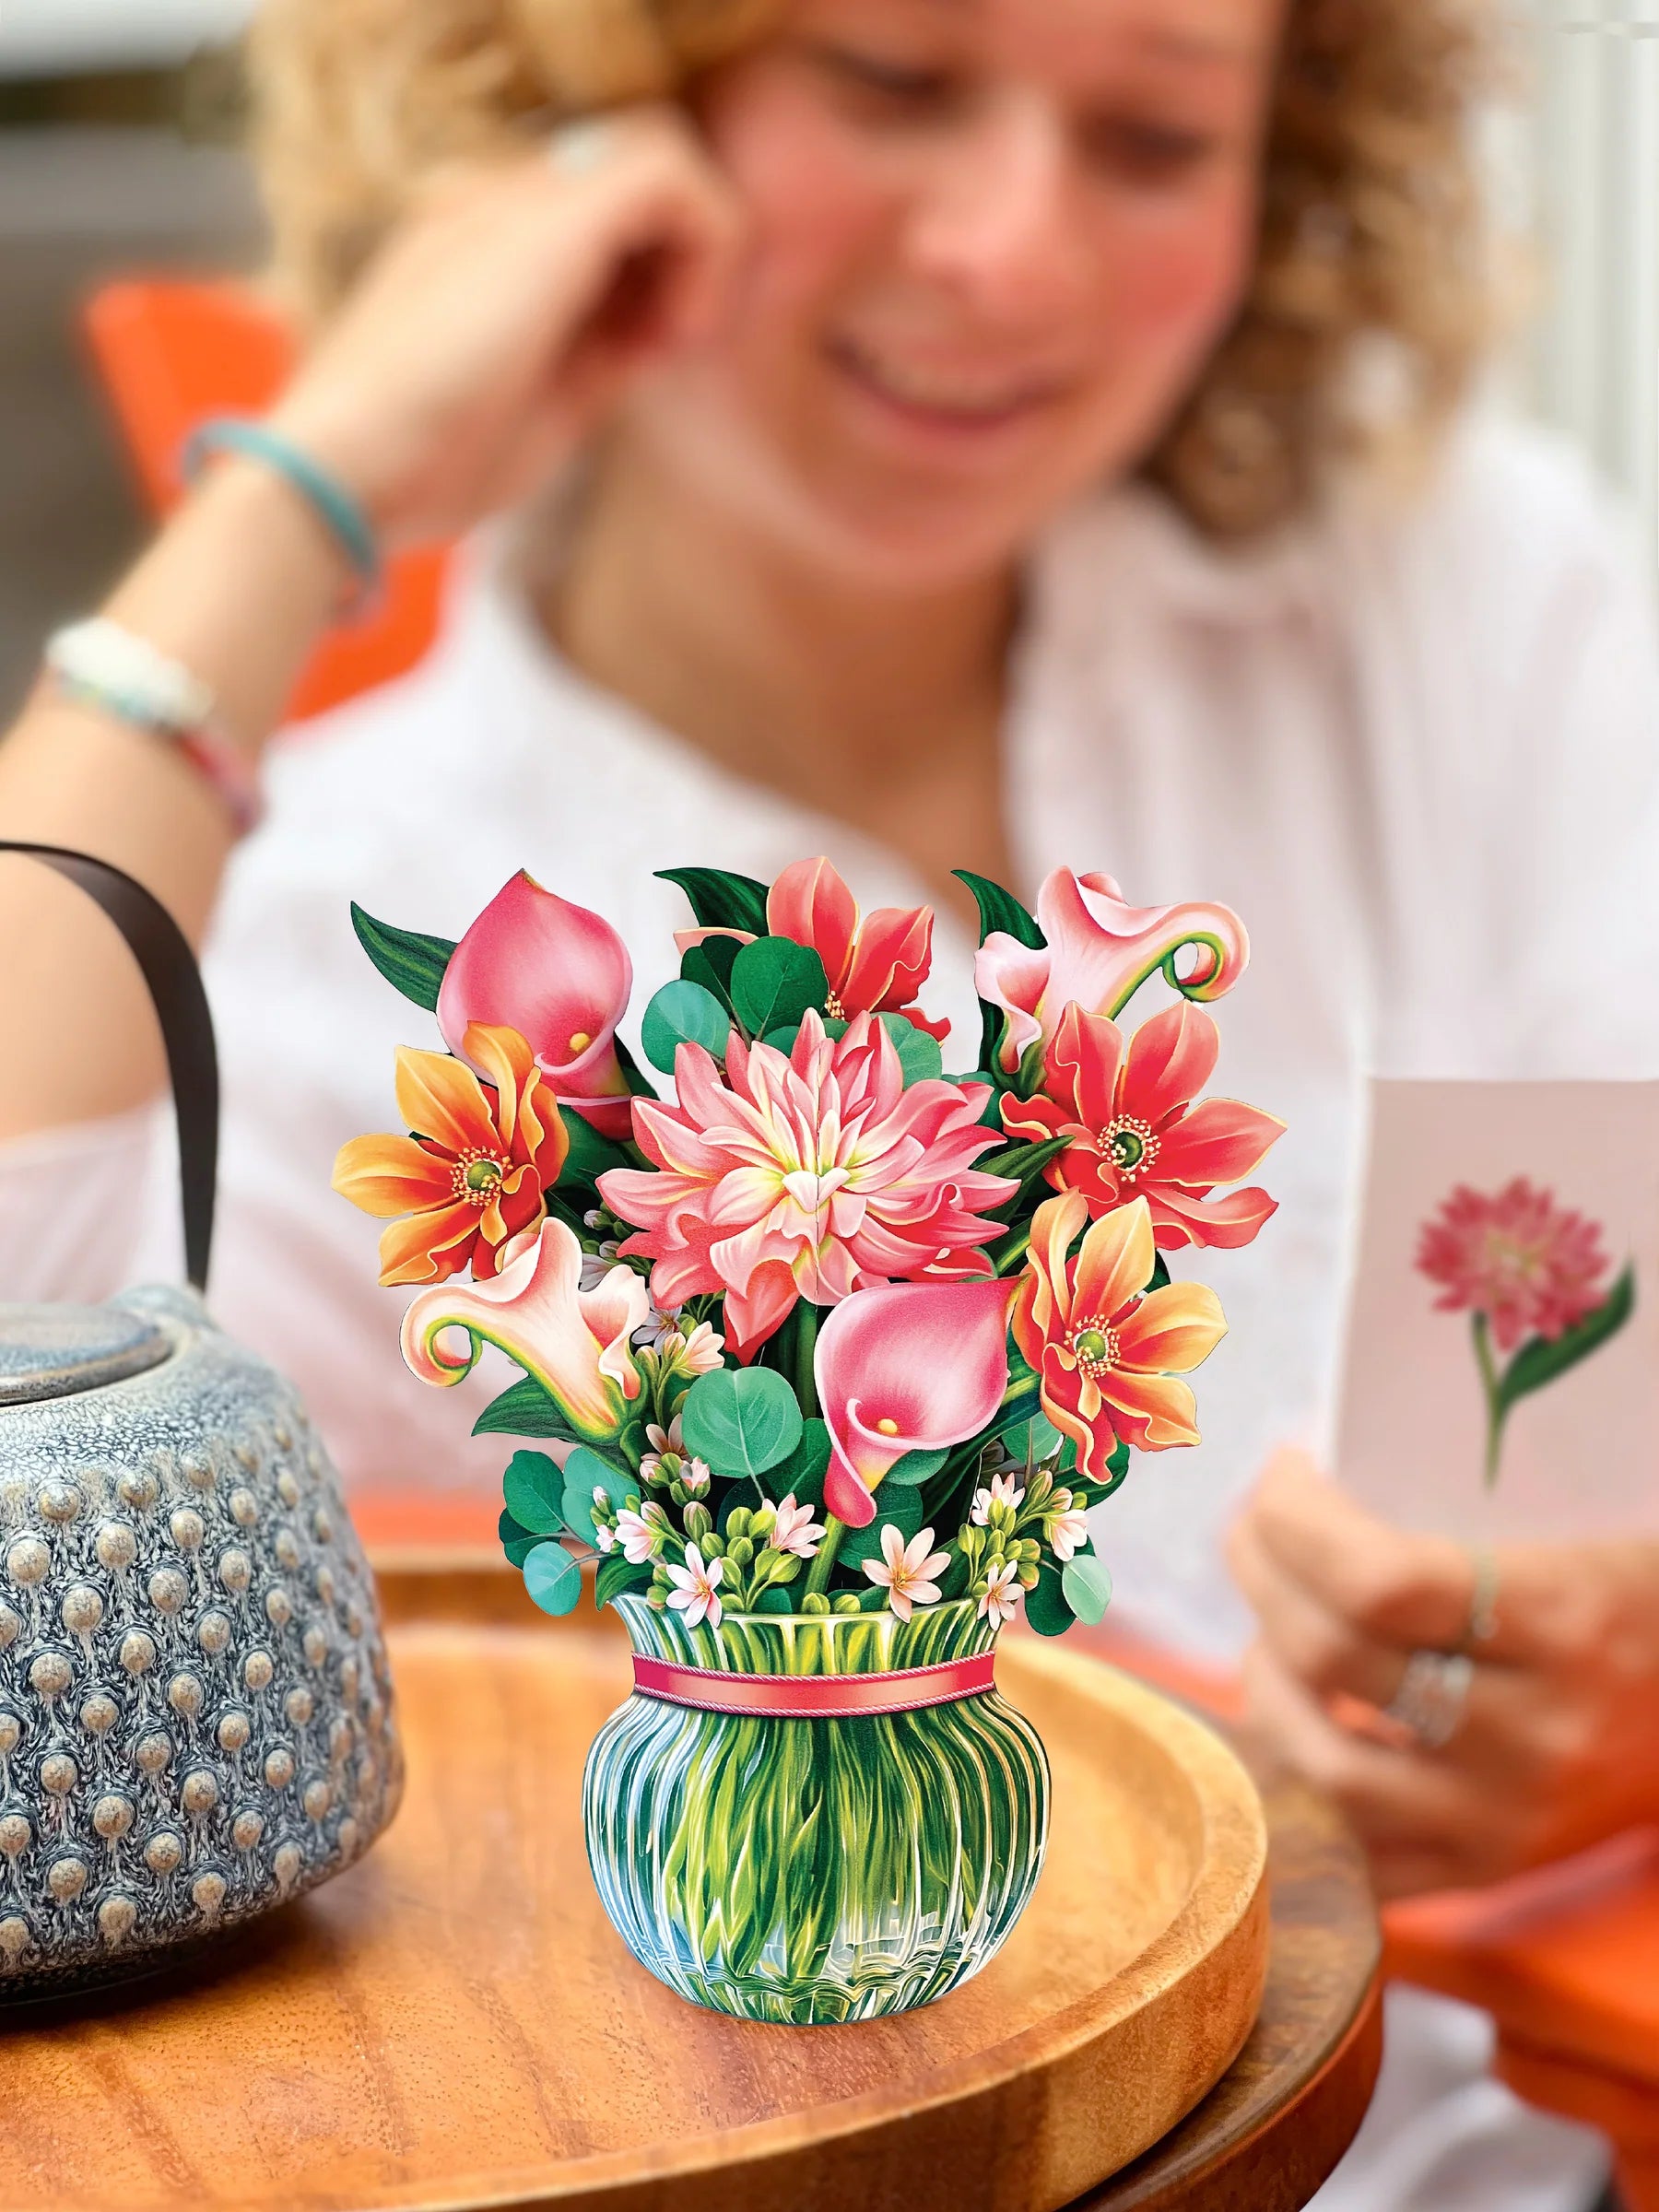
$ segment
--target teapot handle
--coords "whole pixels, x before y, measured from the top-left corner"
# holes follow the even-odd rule
[[[0,853],[14,853],[38,860],[81,888],[117,926],[142,972],[162,1031],[175,1110],[180,1153],[184,1246],[188,1280],[198,1292],[206,1292],[215,1213],[219,1111],[219,1077],[212,1019],[200,971],[191,946],[166,908],[135,878],[107,863],[67,848],[0,839]]]

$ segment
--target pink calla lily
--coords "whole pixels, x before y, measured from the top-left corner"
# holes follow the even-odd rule
[[[621,936],[601,917],[559,897],[520,870],[465,933],[447,966],[436,1006],[439,1025],[449,1050],[461,1057],[468,1024],[483,1022],[511,1027],[527,1039],[538,1067],[559,1102],[580,1112],[606,1135],[627,1136],[630,1125],[629,1088],[617,1054],[615,1031],[630,994],[633,971]]]
[[[1003,1399],[1008,1382],[1007,1330],[1014,1285],[994,1281],[888,1286],[856,1291],[830,1312],[818,1335],[814,1364],[818,1394],[833,1447],[824,1488],[827,1509],[850,1526],[865,1527],[876,1516],[875,1491],[898,1460],[910,1452],[946,1449],[975,1434],[992,1419]]]
[[[1052,873],[1040,889],[1036,917],[1046,944],[1033,950],[1003,931],[988,934],[977,956],[975,977],[979,996],[1007,1014],[999,1054],[1003,1069],[1013,1073],[1032,1043],[1053,1040],[1070,1004],[1088,1013],[1116,1017],[1140,985],[1168,959],[1187,947],[1196,949],[1200,963],[1182,982],[1185,997],[1211,1001],[1233,988],[1248,962],[1248,940],[1242,924],[1232,912],[1219,905],[1194,903],[1138,910],[1127,904],[1116,881],[1103,874],[1077,875],[1064,867]]]
[[[451,1281],[417,1296],[406,1313],[402,1333],[403,1357],[418,1378],[433,1385],[453,1385],[471,1371],[486,1341],[498,1346],[547,1389],[582,1434],[596,1441],[617,1435],[642,1385],[629,1341],[652,1311],[648,1288],[638,1272],[618,1264],[590,1291],[580,1290],[582,1252],[576,1237],[561,1221],[548,1218],[535,1244],[524,1250],[492,1279],[469,1286]],[[468,1347],[460,1358],[445,1354],[440,1338],[451,1327],[467,1331]]]

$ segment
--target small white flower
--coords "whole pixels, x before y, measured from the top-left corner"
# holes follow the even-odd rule
[[[625,1508],[618,1512],[616,1533],[622,1544],[625,1558],[632,1564],[647,1563],[656,1557],[659,1546],[659,1531],[637,1512]]]
[[[708,1491],[712,1478],[712,1472],[707,1464],[699,1458],[689,1457],[682,1463],[677,1479],[689,1496],[700,1497]]]
[[[871,1582],[888,1590],[890,1608],[900,1620],[910,1621],[912,1606],[935,1603],[941,1594],[938,1585],[931,1578],[949,1567],[949,1554],[942,1552],[928,1555],[935,1537],[933,1528],[924,1528],[906,1546],[900,1528],[888,1523],[881,1532],[884,1563],[868,1559],[863,1562],[864,1571]]]
[[[667,1599],[670,1608],[684,1612],[687,1627],[694,1627],[706,1618],[711,1626],[718,1629],[722,1618],[722,1605],[716,1591],[724,1576],[724,1559],[716,1558],[705,1563],[696,1544],[688,1546],[683,1566],[669,1565],[666,1574],[675,1585]]]
[[[585,1212],[583,1216],[583,1224],[590,1231],[596,1230],[603,1226],[606,1217],[602,1209],[594,1208]]]
[[[657,1454],[671,1451],[677,1453],[683,1451],[683,1440],[681,1416],[675,1414],[666,1430],[658,1423],[648,1424],[646,1431],[647,1441]]]
[[[685,1342],[680,1321],[683,1308],[653,1308],[645,1323],[632,1333],[631,1342],[636,1348],[648,1348],[663,1356],[668,1356],[680,1351]]]
[[[988,1489],[982,1488],[976,1492],[970,1516],[971,1524],[980,1526],[986,1526],[992,1506],[1001,1504],[1016,1512],[1025,1498],[1024,1487],[1018,1487],[1015,1473],[993,1477]]]
[[[708,1322],[697,1324],[673,1355],[673,1363],[677,1371],[696,1377],[714,1371],[722,1366],[725,1340]]]
[[[617,1532],[606,1522],[594,1520],[594,1539],[600,1554],[610,1555],[617,1542]]]
[[[1086,1514],[1081,1510],[1066,1510],[1056,1515],[1047,1524],[1046,1532],[1055,1558],[1063,1563],[1069,1561],[1088,1539],[1089,1530]]]
[[[598,1288],[611,1270],[618,1265],[626,1265],[618,1260],[618,1241],[613,1239],[601,1242],[594,1253],[583,1253],[581,1264],[579,1288],[585,1293]]]
[[[803,1559],[814,1559],[827,1529],[812,1520],[812,1506],[797,1504],[793,1492],[776,1504],[763,1500],[763,1508],[774,1515],[774,1527],[766,1540],[771,1547],[781,1553],[790,1553]]]
[[[978,1618],[991,1619],[999,1626],[1014,1618],[1024,1594],[1018,1582],[1018,1561],[1008,1561],[992,1571],[978,1608]]]

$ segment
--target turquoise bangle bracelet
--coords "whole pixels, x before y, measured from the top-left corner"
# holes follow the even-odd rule
[[[263,422],[234,415],[208,418],[194,429],[184,446],[182,465],[186,481],[194,477],[206,459],[218,453],[236,452],[259,461],[287,480],[309,503],[346,557],[365,595],[374,592],[382,581],[382,564],[375,533],[359,502],[342,483],[298,446]]]

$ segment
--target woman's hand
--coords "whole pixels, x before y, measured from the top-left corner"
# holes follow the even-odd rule
[[[303,367],[272,421],[348,484],[392,544],[452,535],[531,492],[613,406],[629,380],[656,356],[704,335],[719,316],[742,229],[737,204],[677,110],[648,108],[571,127],[544,148],[486,169],[449,172],[433,182],[420,208],[392,235]]]
[[[1476,1571],[1470,1552],[1449,1540],[1402,1533],[1371,1516],[1294,1453],[1275,1461],[1230,1538],[1230,1562],[1261,1624],[1246,1666],[1252,1713],[1298,1768],[1339,1802],[1367,1847],[1381,1896],[1484,1884],[1579,1850],[1629,1827],[1659,1819],[1659,1541],[1517,1547],[1498,1552],[1497,1601],[1490,1637],[1467,1644]],[[1412,1651],[1466,1649],[1477,1664],[1463,1720],[1443,1749],[1426,1751],[1382,1712],[1398,1691]]]

